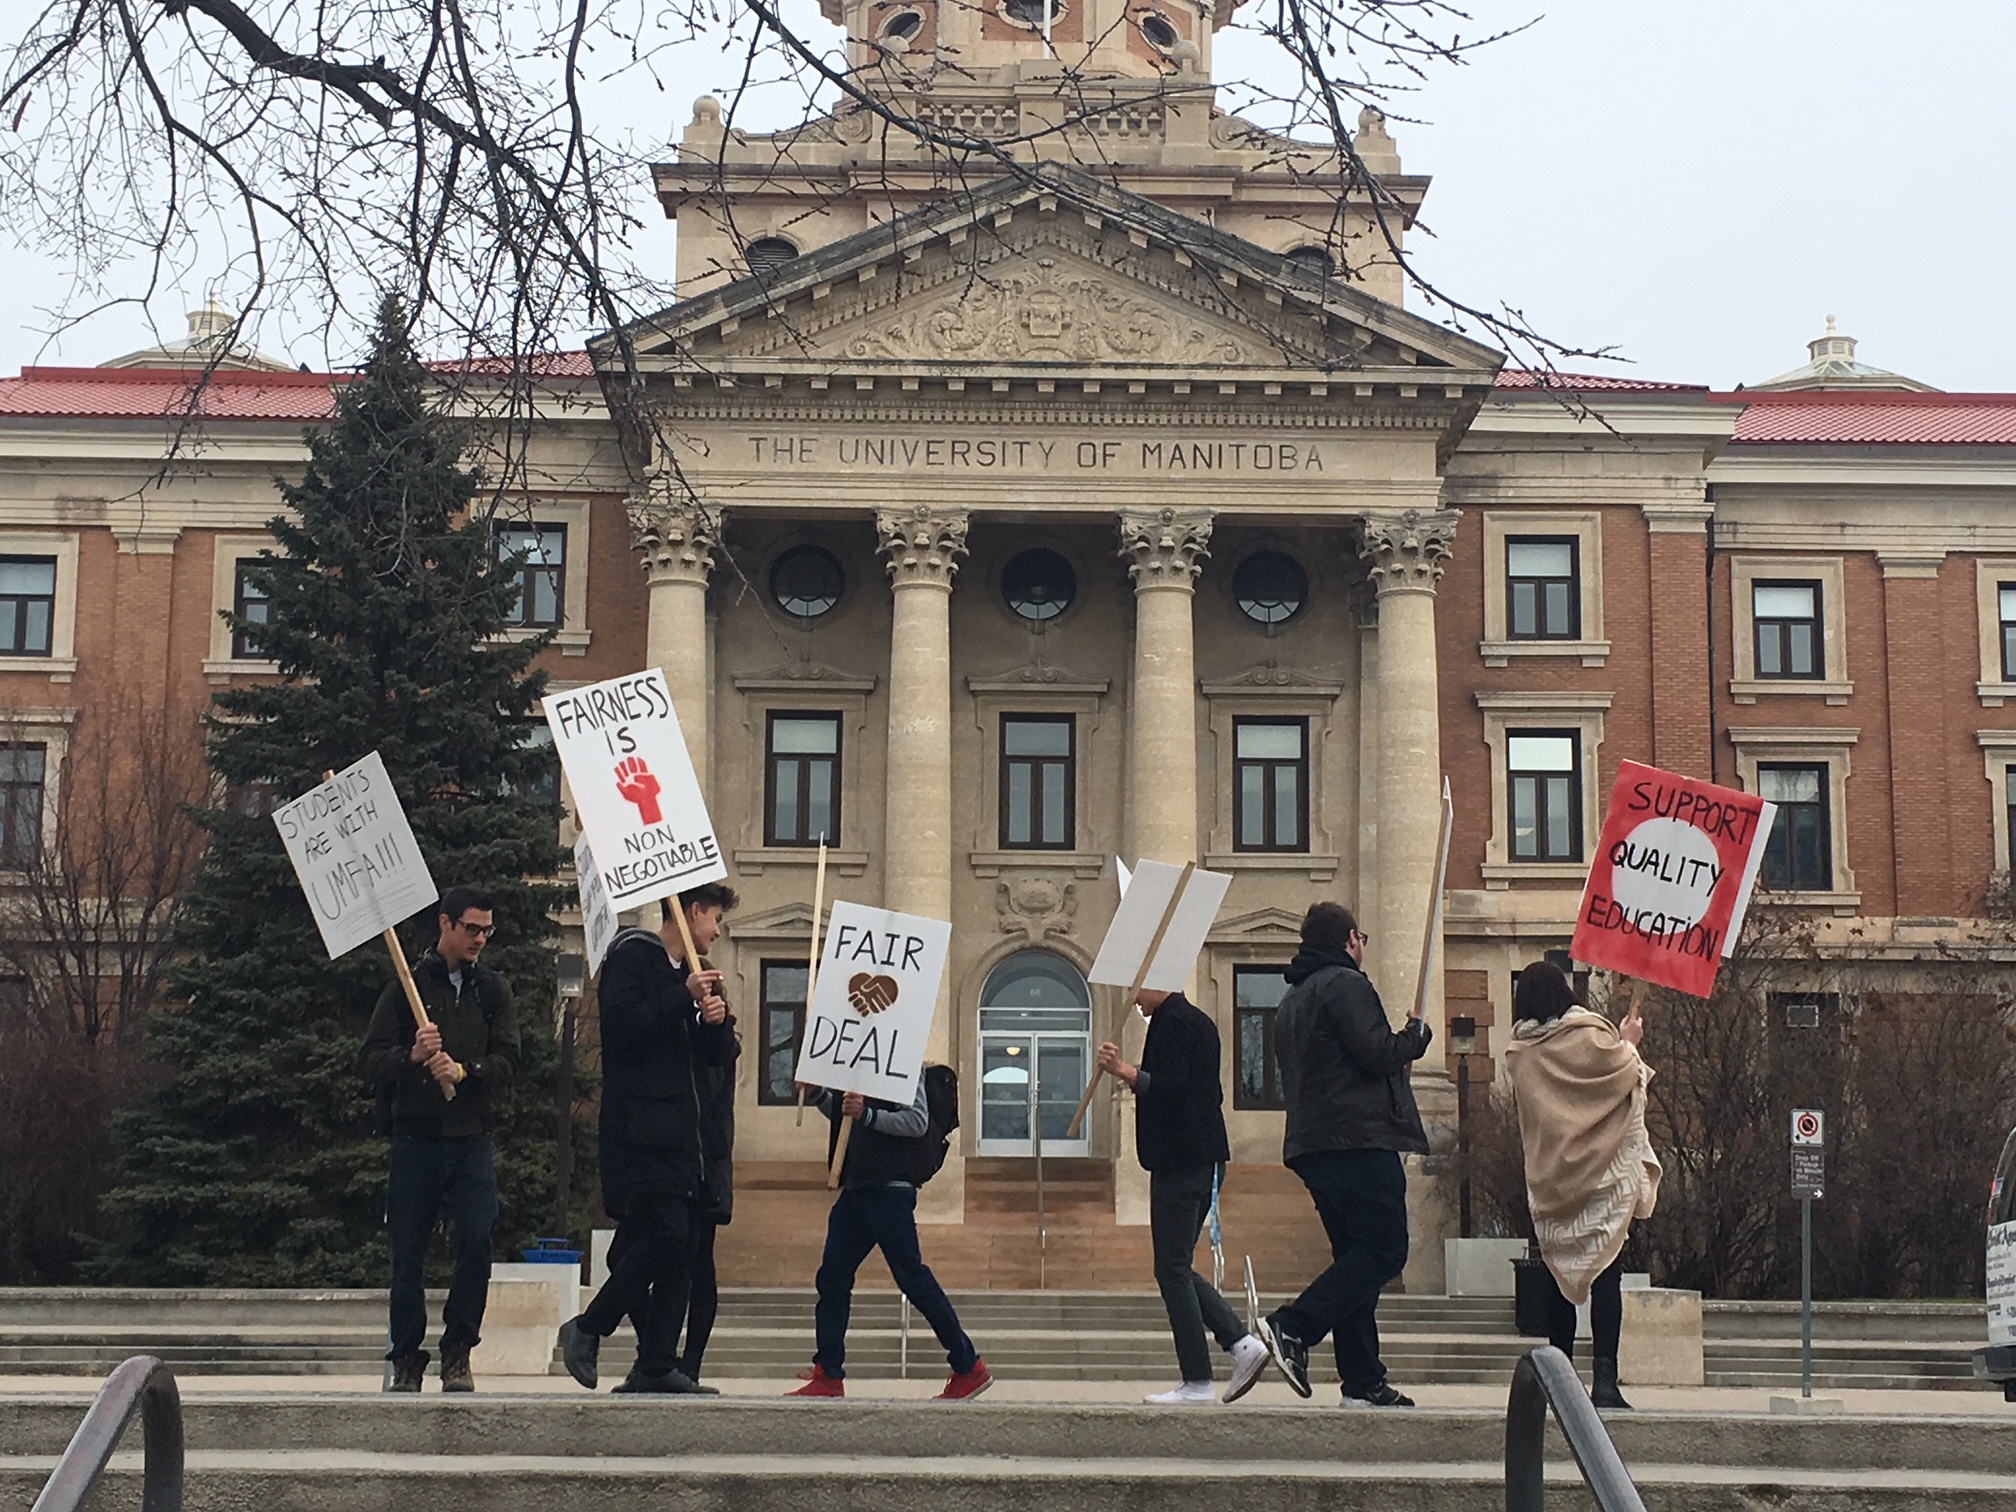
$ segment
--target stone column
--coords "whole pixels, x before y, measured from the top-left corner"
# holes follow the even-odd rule
[[[628,502],[633,548],[639,552],[649,585],[645,664],[663,670],[703,794],[710,796],[710,720],[712,696],[706,605],[707,585],[719,539],[720,515],[689,499],[672,480],[656,474],[642,495],[633,495]]]
[[[1392,1021],[1397,1025],[1414,1004],[1439,842],[1441,779],[1435,589],[1455,533],[1456,511],[1412,511],[1366,517],[1362,550],[1377,596],[1376,702],[1378,767],[1374,899],[1366,926],[1374,934],[1366,963]],[[1442,1238],[1448,1226],[1445,1207],[1417,1160],[1409,1159],[1410,1258],[1402,1280],[1408,1292],[1437,1292],[1444,1288]],[[1454,1097],[1439,1056],[1434,1051],[1414,1068],[1415,1094],[1432,1143],[1453,1137]],[[1440,1042],[1444,1033],[1441,986],[1442,954],[1437,941],[1425,1012]]]
[[[949,597],[959,559],[966,554],[967,512],[921,505],[877,513],[878,538],[892,582],[893,606],[891,630],[884,847],[884,905],[890,909],[949,920],[952,916],[952,783]],[[940,1175],[920,1192],[919,1219],[934,1222],[963,1222],[963,1159],[956,1143]],[[953,1064],[949,983],[942,986],[927,1045],[927,1061]]]
[[[1194,583],[1207,552],[1214,515],[1209,509],[1131,508],[1119,512],[1120,555],[1127,561],[1136,594],[1136,622],[1130,698],[1127,833],[1133,856],[1178,864],[1199,859],[1197,698],[1193,619]],[[1115,1220],[1124,1226],[1148,1223],[1148,1180],[1136,1157],[1134,1114],[1115,1082]],[[1122,1050],[1131,1058],[1139,1058],[1141,1034],[1122,1031]],[[1097,1038],[1103,1038],[1111,1025],[1099,1025]],[[1132,1029],[1133,1017],[1123,1012],[1122,1022]]]

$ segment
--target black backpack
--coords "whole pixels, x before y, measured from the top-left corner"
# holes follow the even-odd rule
[[[942,1167],[949,1151],[951,1134],[959,1127],[959,1085],[956,1071],[946,1065],[928,1064],[923,1069],[927,1114],[927,1127],[924,1136],[915,1142],[917,1148],[916,1167],[912,1174],[915,1184],[921,1187],[936,1175]]]

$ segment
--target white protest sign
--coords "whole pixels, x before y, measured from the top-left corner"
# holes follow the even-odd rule
[[[1988,1341],[1991,1346],[2016,1345],[2016,1221],[1990,1225],[1987,1231],[1986,1268],[1986,1288]]]
[[[375,751],[276,811],[272,815],[332,960],[384,932],[435,901],[439,894],[379,755]]]
[[[1162,862],[1142,860],[1134,870],[1087,979],[1092,983],[1131,987],[1159,930],[1162,940],[1140,983],[1144,989],[1176,993],[1184,989],[1206,936],[1229,888],[1231,876],[1192,868],[1180,899],[1175,892],[1184,869]]]
[[[613,912],[617,912],[728,876],[662,671],[651,669],[549,696],[542,700],[582,830],[592,844]]]
[[[798,1081],[842,1091],[852,1091],[907,1106],[914,1098],[949,947],[951,925],[947,922],[837,901],[831,912],[795,1076]]]
[[[584,832],[577,840],[574,849],[578,893],[583,923],[585,952],[588,972],[591,976],[598,972],[610,944],[620,928],[615,909],[611,905],[606,883],[595,861],[587,836]]]

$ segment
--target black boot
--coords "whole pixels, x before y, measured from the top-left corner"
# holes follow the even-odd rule
[[[1591,1397],[1593,1403],[1598,1409],[1615,1410],[1633,1410],[1630,1403],[1622,1397],[1618,1384],[1618,1362],[1614,1359],[1597,1358],[1592,1361],[1594,1381]]]
[[[421,1391],[425,1370],[431,1358],[426,1351],[415,1351],[390,1357],[391,1371],[390,1378],[383,1387],[383,1391],[395,1393],[417,1393]]]

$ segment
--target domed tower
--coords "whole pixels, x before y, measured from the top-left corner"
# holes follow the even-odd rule
[[[919,82],[973,86],[1011,86],[1023,78],[1055,80],[1064,69],[1095,86],[1124,81],[1208,81],[1213,33],[1233,14],[1232,0],[1221,0],[1217,7],[1191,0],[823,0],[822,13],[846,32],[849,64],[875,86],[905,89]]]

